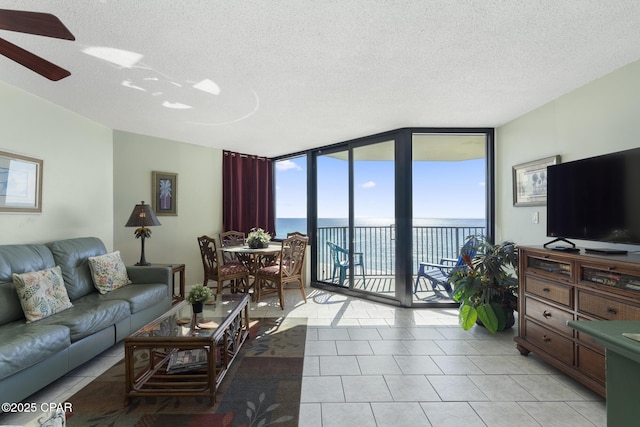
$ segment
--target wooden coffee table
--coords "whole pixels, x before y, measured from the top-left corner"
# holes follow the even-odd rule
[[[149,396],[209,396],[211,406],[215,401],[215,394],[217,389],[248,335],[249,327],[249,294],[236,294],[232,295],[217,295],[214,304],[207,304],[199,323],[201,327],[191,328],[192,306],[184,301],[175,306],[166,313],[124,339],[126,383],[125,404],[129,404],[131,398]],[[182,370],[173,364],[172,358],[180,360],[188,352],[198,353],[202,358],[201,366],[186,370]]]

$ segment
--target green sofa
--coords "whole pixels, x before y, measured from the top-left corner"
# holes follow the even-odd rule
[[[170,267],[138,266],[125,267],[132,283],[103,295],[98,292],[94,286],[87,257],[108,253],[102,241],[94,236],[56,241],[44,244],[0,245],[0,402],[19,402],[112,346],[140,327],[167,311],[171,307],[173,274]],[[56,266],[61,267],[64,284],[73,307],[37,321],[27,323],[11,275],[42,270]]]

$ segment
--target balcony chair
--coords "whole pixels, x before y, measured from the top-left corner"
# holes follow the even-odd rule
[[[328,241],[327,244],[330,250],[330,256],[333,262],[332,278],[332,282],[335,280],[336,274],[339,270],[339,285],[342,285],[346,279],[346,274],[350,267],[349,254],[348,250],[341,247],[332,242]],[[364,268],[363,253],[361,252],[355,252],[353,259],[354,273],[355,271],[355,267],[360,267],[363,280],[363,286],[366,290],[366,284]]]
[[[234,292],[242,291],[243,292],[249,292],[249,271],[243,264],[234,262],[226,264],[223,259],[218,254],[216,239],[206,236],[197,237],[199,245],[204,269],[204,279],[203,284],[207,287],[210,280],[217,282],[216,294],[222,293],[224,287],[228,287]],[[231,282],[225,286],[224,282]]]
[[[282,240],[280,251],[277,256],[276,262],[272,265],[260,268],[256,273],[256,284],[255,289],[256,297],[256,301],[260,301],[261,296],[265,293],[274,292],[278,293],[281,309],[284,309],[284,286],[293,283],[297,283],[300,289],[303,298],[306,304],[306,295],[303,282],[302,274],[304,267],[304,262],[308,238],[299,235],[295,235]]]
[[[430,282],[433,290],[435,291],[440,287],[446,292],[449,297],[452,297],[452,288],[449,279],[456,270],[467,268],[463,260],[463,255],[465,254],[472,258],[474,257],[479,243],[475,237],[470,237],[462,247],[458,258],[442,258],[439,263],[420,262],[417,276],[414,287],[414,294],[417,293],[420,280],[423,277]]]

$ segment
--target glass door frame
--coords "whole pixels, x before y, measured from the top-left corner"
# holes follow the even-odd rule
[[[354,231],[355,225],[354,150],[361,147],[392,141],[394,142],[394,177],[396,181],[395,192],[398,188],[397,183],[398,171],[396,159],[399,145],[397,138],[403,134],[398,130],[361,138],[310,151],[309,172],[308,178],[310,195],[308,202],[309,221],[308,222],[309,230],[312,234],[313,242],[317,242],[318,211],[317,206],[317,185],[318,157],[329,154],[340,152],[348,152],[348,186],[349,203],[348,212],[348,250],[351,257],[355,250],[355,235]],[[318,246],[313,244],[311,254],[311,268],[312,286],[338,292],[351,294],[368,299],[377,300],[396,305],[401,305],[400,301],[403,291],[396,288],[393,296],[388,296],[361,289],[354,289],[355,267],[351,261],[348,274],[348,283],[347,287],[332,285],[318,280]],[[397,206],[397,198],[394,193],[394,202]]]
[[[402,128],[305,151],[277,157],[272,160],[279,160],[307,154],[307,221],[311,247],[310,257],[311,281],[312,287],[383,303],[405,307],[422,307],[436,308],[438,304],[417,302],[413,300],[412,228],[413,224],[412,187],[412,137],[414,133],[447,134],[484,134],[486,139],[485,153],[486,169],[486,184],[485,188],[486,204],[486,234],[489,240],[493,241],[495,234],[495,128],[437,128],[418,127],[414,128]],[[388,141],[395,140],[395,197],[396,255],[395,294],[392,298],[376,293],[353,289],[354,267],[350,266],[350,287],[340,287],[318,281],[317,214],[317,158],[322,155],[342,151],[349,151],[349,183],[353,183],[353,148]],[[349,251],[353,254],[354,200],[354,189],[349,184]],[[442,306],[450,307],[455,304],[447,303]],[[404,197],[397,196],[404,193]]]

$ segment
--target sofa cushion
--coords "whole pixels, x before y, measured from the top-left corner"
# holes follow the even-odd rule
[[[38,271],[13,275],[13,280],[27,322],[31,322],[39,320],[72,307],[64,284],[60,267],[55,267]]]
[[[15,273],[21,273],[46,269],[56,266],[50,250],[45,245],[31,244],[21,244],[19,245],[0,245],[0,325],[23,319],[24,315],[21,307],[13,281],[12,275]]]
[[[15,321],[20,320],[24,321],[24,316],[15,286],[12,281],[6,283],[0,283],[0,325],[1,325]]]
[[[121,258],[119,250],[102,256],[88,257],[89,265],[95,288],[102,294],[106,294],[109,292],[127,285],[131,283],[129,279],[125,265]]]
[[[120,321],[130,316],[130,311],[129,304],[123,300],[108,300],[95,291],[93,294],[87,295],[74,301],[72,308],[48,317],[38,322],[38,323],[62,325],[67,327],[70,331],[71,342],[74,342],[94,333],[111,326]]]
[[[0,380],[40,362],[70,346],[70,332],[67,327],[56,325],[44,325],[40,322],[25,324],[23,320],[0,326]]]
[[[101,297],[107,300],[125,300],[130,304],[130,313],[136,313],[167,299],[167,286],[163,284],[134,284],[113,291]]]
[[[46,244],[51,251],[56,264],[61,267],[66,287],[70,298],[72,302],[79,298],[92,293],[97,293],[94,286],[88,262],[89,256],[98,256],[107,253],[105,246],[100,239],[93,237],[85,237],[83,238],[78,238],[54,241]]]

